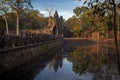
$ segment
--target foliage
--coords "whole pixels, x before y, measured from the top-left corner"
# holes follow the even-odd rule
[[[81,24],[81,20],[73,16],[74,17],[69,18],[66,22],[67,27],[71,30],[72,30],[74,26],[80,26]]]
[[[3,14],[8,12],[10,8],[10,7],[7,0],[0,0],[0,12],[3,12]]]
[[[23,29],[40,29],[46,27],[48,22],[47,19],[48,18],[45,18],[43,14],[42,14],[37,10],[32,10],[28,11],[23,13],[25,14],[21,15],[21,21],[25,20],[23,21],[25,22],[21,22],[21,25],[24,25],[20,28]]]
[[[94,7],[94,12],[95,14],[99,14],[100,16],[104,16],[108,14],[108,12],[113,15],[113,20],[114,26],[113,27],[114,35],[114,39],[116,48],[116,52],[118,65],[119,75],[120,73],[120,67],[119,54],[118,46],[118,42],[117,39],[118,41],[117,36],[117,28],[116,30],[117,24],[116,25],[117,20],[116,22],[117,17],[115,16],[117,15],[116,12],[117,14],[116,8],[119,8],[120,2],[119,0],[115,1],[117,0],[105,0],[100,2],[100,0],[86,0],[85,3],[89,2],[88,3],[88,6]],[[95,2],[95,6],[94,4]]]
[[[100,54],[99,55],[91,53],[85,53],[84,49],[83,51],[84,47],[83,49],[78,49],[80,48],[76,49],[75,50],[72,54],[73,67],[73,71],[76,71],[74,72],[80,75],[83,74],[87,72],[91,72],[100,71],[100,68],[104,65],[108,64],[109,62],[108,58],[104,55]]]
[[[88,70],[89,58],[87,58],[87,55],[83,53],[83,52],[78,49],[77,49],[73,52],[72,56],[73,64],[73,71],[76,71],[74,72],[80,75],[84,73]]]
[[[43,13],[42,15],[38,10],[30,10],[28,11],[23,11],[21,15],[20,16],[20,30],[25,29],[35,29],[33,30],[38,29],[42,29],[46,27],[48,23],[48,18],[44,17]],[[9,25],[9,30],[15,30],[16,28],[15,29],[16,25],[15,22],[16,24],[16,13],[12,12],[10,12],[6,14],[7,16],[8,21]],[[3,27],[5,27],[4,19],[1,17],[0,19],[2,22],[0,25],[1,29]]]
[[[4,14],[2,14],[1,15],[1,16],[5,16],[3,15],[5,14],[7,17],[9,28],[11,30],[15,30],[15,25],[17,25],[17,30],[22,29],[41,29],[47,26],[48,20],[47,22],[47,18],[45,18],[43,14],[41,14],[38,10],[30,9],[31,8],[32,8],[31,0],[1,0],[0,3],[3,5],[0,5],[0,11],[2,12],[4,10]],[[0,26],[1,28],[5,26],[5,24],[4,26],[1,22]],[[3,22],[3,18],[1,18],[2,23]],[[7,13],[7,12],[9,9],[10,11]]]
[[[20,19],[20,15],[23,11],[24,13],[24,10],[29,9],[32,7],[31,2],[31,0],[9,0],[9,4],[12,10],[14,10],[16,13],[16,18],[17,16],[16,21],[16,35],[19,36],[19,31],[20,21],[19,17]]]
[[[112,29],[113,22],[113,18],[111,17],[111,13],[106,13],[106,15],[102,16],[101,14],[100,16],[101,12],[100,11],[100,15],[99,13],[95,13],[96,9],[95,11],[95,8],[90,8],[92,7],[87,8],[84,6],[80,7],[78,9],[78,7],[73,10],[75,14],[76,15],[76,19],[77,18],[81,21],[79,27],[80,25],[82,29],[82,33],[86,33],[86,32],[89,33],[90,36],[93,32],[97,32],[96,31],[101,33],[104,34],[103,36],[105,37],[105,34],[108,34],[106,33],[110,31],[114,29]],[[75,13],[75,10],[77,11],[79,11]],[[83,11],[81,11],[81,8],[82,8]],[[85,9],[86,10],[83,9],[84,7]],[[79,13],[79,18],[78,16]],[[80,10],[81,12],[79,12]],[[83,35],[85,34],[81,34]]]
[[[17,14],[21,14],[19,13],[23,12],[23,10],[26,10],[32,8],[31,0],[9,0],[9,4],[12,9],[12,10],[16,11]]]
[[[80,26],[74,26],[73,29],[73,33],[74,37],[80,37],[82,32],[82,27]]]
[[[3,29],[5,29],[4,25],[5,27],[5,23],[4,20],[2,16],[0,16],[0,30]]]
[[[74,14],[78,17],[81,17],[82,14],[88,10],[88,8],[84,6],[80,7],[76,7],[75,9],[73,9]]]
[[[6,27],[6,33],[9,34],[8,25],[7,15],[6,15],[9,10],[10,10],[10,6],[9,5],[8,0],[1,0],[0,3],[0,12],[5,16],[3,16],[5,21]]]

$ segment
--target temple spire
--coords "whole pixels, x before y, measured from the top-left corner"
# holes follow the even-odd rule
[[[55,10],[54,17],[55,18],[59,18],[58,12],[56,11]]]

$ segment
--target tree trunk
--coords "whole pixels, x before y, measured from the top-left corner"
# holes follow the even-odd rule
[[[120,19],[120,17],[118,17],[118,45],[119,43],[119,29],[120,23],[119,25]]]
[[[19,14],[17,12],[17,19],[16,30],[16,35],[19,36]]]
[[[6,25],[6,33],[9,35],[8,23],[6,16],[4,14],[4,17]]]
[[[118,65],[119,75],[120,73],[120,66],[119,55],[118,44],[117,38],[117,34],[116,30],[117,32],[116,27],[116,7],[115,0],[113,0],[114,10],[114,41],[115,39],[116,52]]]

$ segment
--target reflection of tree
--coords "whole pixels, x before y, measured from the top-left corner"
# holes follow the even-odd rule
[[[94,74],[93,79],[91,80],[120,80],[118,79],[113,78],[113,75],[109,74]]]
[[[106,56],[102,54],[100,55],[101,54],[97,55],[99,54],[84,53],[85,51],[84,50],[86,49],[76,49],[72,54],[73,67],[73,71],[76,71],[74,72],[80,75],[86,72],[101,72],[103,70],[103,66],[107,66],[105,65],[108,64],[109,61],[108,60]]]
[[[88,67],[89,60],[87,59],[89,59],[87,55],[82,52],[79,51],[81,50],[76,49],[73,53],[72,57],[73,59],[73,71],[74,71],[78,74],[80,75],[85,72],[86,72],[86,71]]]

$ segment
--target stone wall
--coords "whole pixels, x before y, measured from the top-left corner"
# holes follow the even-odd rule
[[[1,32],[0,30],[0,50],[3,49],[15,48],[16,47],[25,46],[31,44],[43,43],[47,41],[56,40],[57,38],[48,34],[36,33],[33,32],[33,33],[29,31],[21,32],[21,35],[17,36],[10,35],[4,34],[6,33],[2,30]]]
[[[1,51],[0,52],[0,74],[4,74],[3,73],[15,68],[20,66],[21,65],[22,65],[38,56],[44,55],[48,55],[49,54],[48,51],[57,48],[55,47],[59,47],[62,43],[62,40],[58,40],[54,41],[56,40],[48,42],[47,42],[43,44],[36,44],[27,46],[21,47],[10,49],[5,50]]]

